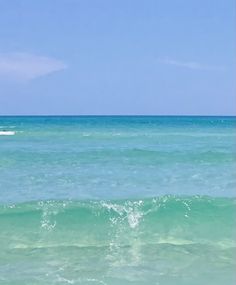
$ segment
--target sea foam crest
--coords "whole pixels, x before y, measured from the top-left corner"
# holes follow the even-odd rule
[[[127,220],[128,224],[129,224],[130,228],[136,228],[139,224],[140,221],[144,214],[140,208],[144,202],[141,200],[137,201],[129,201],[123,205],[119,205],[114,203],[102,202],[102,206],[110,211],[112,210],[120,216],[116,217],[111,217],[110,219],[113,224],[116,224],[121,221]]]

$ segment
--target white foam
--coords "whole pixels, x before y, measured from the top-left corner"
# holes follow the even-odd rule
[[[4,135],[8,136],[15,135],[15,131],[0,131],[0,135]]]

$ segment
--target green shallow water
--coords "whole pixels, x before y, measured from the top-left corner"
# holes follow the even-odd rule
[[[80,284],[144,284],[187,284],[221,284],[227,280],[227,284],[233,284],[236,280],[234,271],[236,263],[235,259],[236,243],[235,239],[236,209],[236,200],[232,198],[190,197],[165,196],[163,197],[133,200],[101,201],[43,201],[1,206],[0,213],[1,234],[0,239],[1,248],[0,259],[0,281],[4,284]],[[9,272],[17,273],[9,276]]]

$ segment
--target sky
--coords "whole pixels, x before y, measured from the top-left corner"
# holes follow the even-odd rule
[[[236,13],[235,0],[73,0],[42,0],[38,1],[26,0],[0,0],[0,115],[236,115]]]

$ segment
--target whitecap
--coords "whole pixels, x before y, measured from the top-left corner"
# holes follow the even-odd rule
[[[14,135],[15,135],[15,131],[0,131],[0,135],[4,136],[3,135],[9,136]]]

